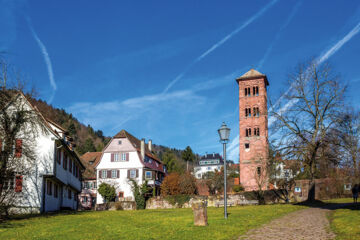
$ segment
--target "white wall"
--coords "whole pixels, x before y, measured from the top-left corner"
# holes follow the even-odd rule
[[[215,170],[220,171],[222,166],[223,165],[211,165],[209,166],[196,166],[194,169],[195,178],[200,179],[201,179],[204,174],[208,172],[215,172]]]
[[[97,188],[103,182],[110,184],[115,186],[117,195],[117,197],[119,192],[124,192],[124,198],[133,198],[133,194],[132,192],[131,185],[127,177],[127,173],[128,169],[137,169],[139,172],[138,178],[134,179],[139,183],[137,184],[142,184],[143,180],[143,165],[140,160],[139,155],[137,151],[126,138],[119,139],[112,139],[112,140],[106,149],[105,148],[101,160],[96,168],[97,184]],[[99,178],[99,170],[120,170],[120,177],[115,179],[105,179]],[[116,152],[129,152],[129,161],[111,162],[111,153]],[[103,198],[98,192],[97,197],[97,204],[103,203]],[[121,144],[117,143],[121,139]]]

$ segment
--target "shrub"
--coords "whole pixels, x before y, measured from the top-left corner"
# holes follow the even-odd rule
[[[106,183],[101,183],[99,186],[98,190],[99,194],[103,197],[104,201],[107,202],[114,201],[116,197],[116,194],[115,187]]]
[[[123,210],[122,203],[120,202],[116,202],[115,205],[115,209],[118,210]]]
[[[161,193],[163,196],[174,195],[189,195],[196,194],[197,190],[196,184],[196,180],[195,179],[191,174],[187,173],[180,175],[177,173],[172,173],[165,177],[165,178],[161,185]]]
[[[181,208],[185,203],[190,201],[191,196],[187,195],[169,195],[164,198],[172,205],[175,206],[176,204]]]
[[[234,185],[233,188],[234,193],[235,192],[239,192],[244,191],[244,187],[241,185]]]
[[[147,185],[147,181],[145,181],[142,185],[138,185],[137,182],[131,179],[132,186],[132,190],[134,195],[136,205],[136,209],[145,209],[146,205],[146,195],[149,189],[148,189]]]
[[[165,196],[170,195],[178,195],[181,193],[180,182],[180,175],[177,173],[172,173],[165,177],[161,185],[161,195]]]
[[[190,195],[192,195],[197,193],[196,180],[190,173],[185,173],[180,176],[180,180],[179,184],[180,186],[180,190],[181,194]]]

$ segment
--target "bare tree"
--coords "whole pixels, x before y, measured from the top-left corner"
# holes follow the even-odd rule
[[[22,177],[30,174],[31,171],[36,171],[34,163],[36,158],[36,154],[33,146],[34,140],[43,129],[39,123],[41,120],[34,108],[31,108],[22,92],[24,85],[18,77],[21,75],[14,75],[9,74],[6,61],[0,61],[0,74],[1,78],[4,82],[0,91],[0,175],[0,214],[7,211],[17,200],[15,196],[17,192],[22,191]],[[10,79],[13,75],[15,79]]]
[[[359,112],[354,112],[356,111],[352,109],[350,109],[342,115],[339,120],[333,132],[334,132],[333,136],[336,137],[336,142],[340,148],[339,153],[340,158],[340,163],[343,167],[347,167],[352,170],[349,174],[356,181],[358,181],[360,176],[360,116]]]
[[[297,160],[301,162],[311,181],[309,200],[314,200],[314,180],[315,174],[318,168],[318,162],[320,154],[320,150],[326,143],[325,139],[330,130],[338,123],[339,116],[344,112],[344,93],[346,88],[339,83],[340,76],[336,75],[328,63],[319,66],[314,60],[304,64],[299,64],[295,72],[289,76],[288,82],[292,89],[282,96],[288,101],[284,108],[278,110],[273,107],[271,108],[270,115],[276,120],[273,126],[274,130],[280,137],[277,144],[280,151],[288,159]]]

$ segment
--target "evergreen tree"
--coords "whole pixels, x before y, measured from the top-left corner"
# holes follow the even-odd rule
[[[189,171],[189,166],[188,168],[189,161],[192,164],[195,160],[195,156],[191,148],[189,147],[191,146],[187,146],[185,150],[182,153],[182,158],[185,162],[186,160],[187,165],[187,169],[185,170]]]
[[[95,152],[96,150],[96,148],[94,144],[92,139],[91,138],[87,138],[84,144],[82,149],[83,153],[90,152]]]

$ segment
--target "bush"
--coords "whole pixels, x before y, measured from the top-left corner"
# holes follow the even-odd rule
[[[170,195],[178,195],[181,193],[180,182],[180,175],[177,173],[172,173],[165,177],[161,185],[161,195],[165,196]]]
[[[99,186],[98,190],[99,194],[103,197],[104,201],[107,202],[114,201],[116,197],[116,194],[115,187],[110,185],[106,183],[101,183]]]
[[[115,205],[115,209],[118,210],[123,210],[122,203],[120,202],[116,202]]]
[[[136,205],[136,209],[145,209],[146,205],[146,195],[148,192],[147,181],[145,181],[142,185],[138,185],[137,182],[131,179],[132,186],[132,190],[134,195]]]
[[[241,185],[234,185],[233,188],[234,193],[235,192],[239,192],[244,191],[244,187]]]
[[[177,204],[180,209],[185,203],[190,201],[191,197],[192,196],[186,195],[168,195],[170,196],[166,196],[165,199],[166,200],[172,205],[175,206]]]
[[[189,195],[196,194],[197,190],[196,185],[196,181],[194,177],[191,174],[187,173],[180,175],[177,173],[172,173],[165,177],[165,178],[161,185],[161,195],[165,196],[172,195]]]
[[[189,173],[185,173],[180,176],[180,183],[179,181],[180,186],[180,190],[181,194],[190,195],[197,194],[196,179]]]

